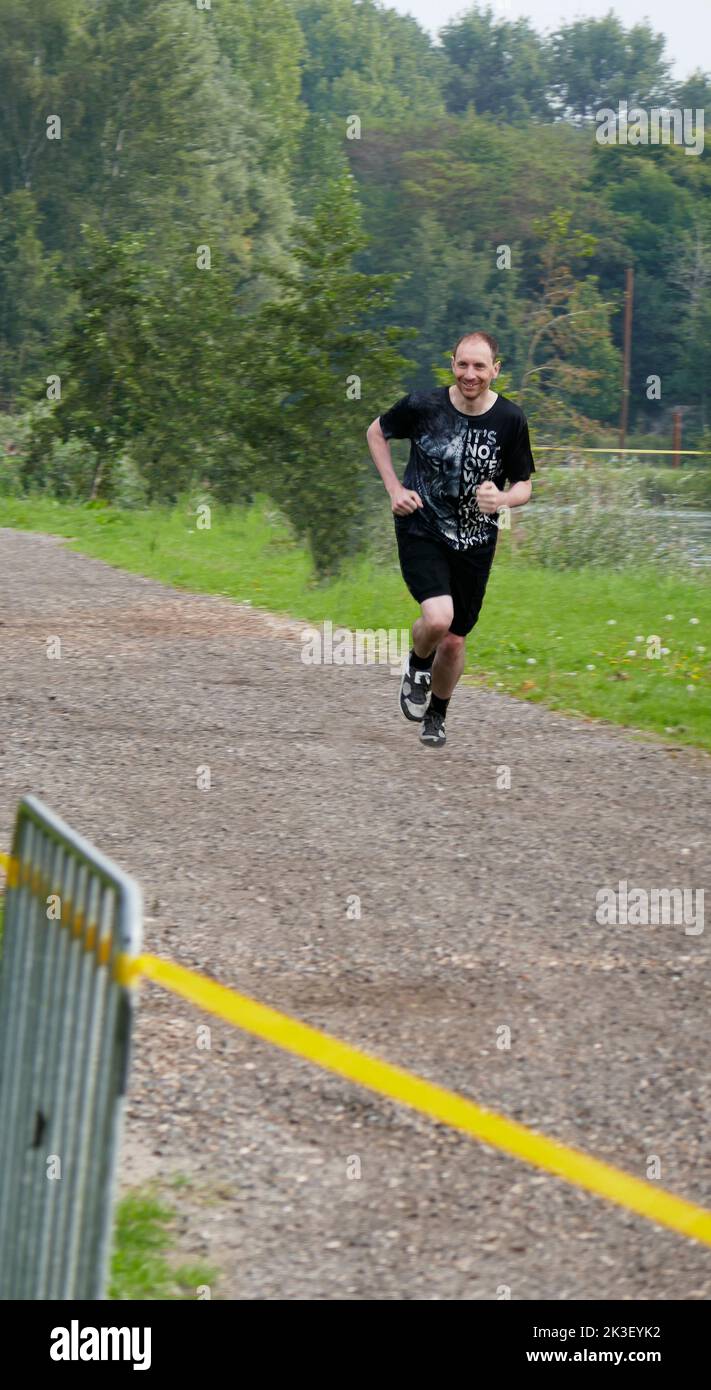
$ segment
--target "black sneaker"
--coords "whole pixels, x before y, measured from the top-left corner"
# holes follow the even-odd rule
[[[413,721],[423,721],[430,697],[431,677],[431,670],[419,670],[411,666],[409,653],[404,660],[399,695],[400,708],[406,719]]]
[[[443,747],[446,742],[445,717],[437,711],[428,708],[420,735],[421,744],[431,747]]]

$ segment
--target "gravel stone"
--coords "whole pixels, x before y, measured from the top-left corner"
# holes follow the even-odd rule
[[[451,702],[446,749],[426,751],[397,711],[398,682],[387,667],[315,667],[301,663],[300,623],[221,598],[184,592],[73,552],[58,537],[0,530],[3,650],[0,746],[0,844],[8,848],[18,797],[33,792],[140,881],[146,906],[145,947],[643,1178],[650,1154],[660,1156],[662,1186],[705,1206],[711,1204],[708,1128],[709,935],[686,936],[681,926],[604,927],[595,922],[596,892],[604,886],[709,888],[711,788],[707,755],[515,700],[493,690],[462,685]],[[121,1165],[123,1187],[153,1178],[173,1199],[179,1257],[204,1259],[219,1270],[213,1296],[232,1299],[493,1300],[503,1284],[515,1299],[708,1299],[711,1293],[709,1250],[201,1014],[149,982],[142,983]],[[500,763],[511,767],[511,789],[495,786]],[[61,660],[45,655],[49,635],[61,637]],[[497,1048],[500,1024],[512,1030],[509,1049]],[[201,1051],[197,1029],[208,1023],[211,1046]],[[360,919],[347,916],[350,895],[360,897]],[[208,766],[210,790],[199,789],[198,769]]]

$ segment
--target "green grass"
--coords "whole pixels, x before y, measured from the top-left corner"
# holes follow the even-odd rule
[[[608,573],[601,569],[556,571],[515,560],[503,535],[480,620],[469,640],[466,678],[575,715],[602,719],[660,735],[670,742],[711,747],[711,579],[699,574],[680,579],[648,566]],[[339,579],[317,583],[308,555],[264,500],[247,510],[213,506],[211,529],[199,530],[189,505],[140,511],[80,507],[44,500],[4,499],[2,524],[71,536],[73,548],[124,569],[192,590],[220,594],[315,623],[327,619],[350,628],[407,628],[419,611],[402,583],[392,542],[392,560],[382,565],[364,556],[349,564]],[[658,659],[647,658],[647,639],[654,634],[669,651]]]
[[[114,1232],[114,1249],[112,1257],[108,1297],[114,1300],[186,1300],[198,1298],[198,1289],[214,1285],[216,1272],[205,1267],[185,1265],[173,1267],[167,1262],[166,1255],[172,1243],[170,1229],[174,1219],[174,1212],[159,1200],[152,1188],[126,1195],[117,1205]]]

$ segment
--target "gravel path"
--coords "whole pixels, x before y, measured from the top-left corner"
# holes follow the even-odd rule
[[[0,846],[8,847],[18,797],[32,791],[134,875],[144,890],[146,946],[644,1178],[649,1155],[659,1155],[662,1186],[711,1206],[708,1142],[709,929],[692,937],[679,926],[601,927],[595,921],[596,890],[624,879],[639,887],[709,887],[711,789],[709,757],[559,715],[486,689],[460,688],[451,704],[448,747],[426,751],[396,711],[397,682],[385,667],[315,667],[302,664],[299,627],[223,599],[185,593],[72,552],[58,538],[0,529],[2,679]],[[711,1251],[219,1024],[148,983],[142,986],[123,1159],[123,1182],[184,1175],[179,1192],[181,1253],[219,1267],[216,1298],[496,1300],[505,1285],[514,1299],[702,1299],[711,1296]],[[61,636],[62,660],[47,661],[48,636]],[[211,1050],[197,1047],[197,1027],[212,1027]],[[511,767],[511,789],[497,790],[497,768]],[[197,769],[210,765],[211,789],[197,789]],[[499,1026],[511,1028],[510,1050],[496,1048]],[[360,921],[346,915],[350,894],[361,898]]]

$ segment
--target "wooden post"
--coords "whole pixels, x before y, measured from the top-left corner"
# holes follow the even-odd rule
[[[674,451],[672,466],[676,469],[680,464],[680,453],[682,438],[682,411],[679,407],[673,409],[673,442],[672,446]]]
[[[627,433],[629,400],[629,388],[631,349],[633,296],[634,290],[634,269],[630,266],[626,271],[624,321],[623,368],[622,385],[622,397],[619,436],[619,449],[624,448]]]

